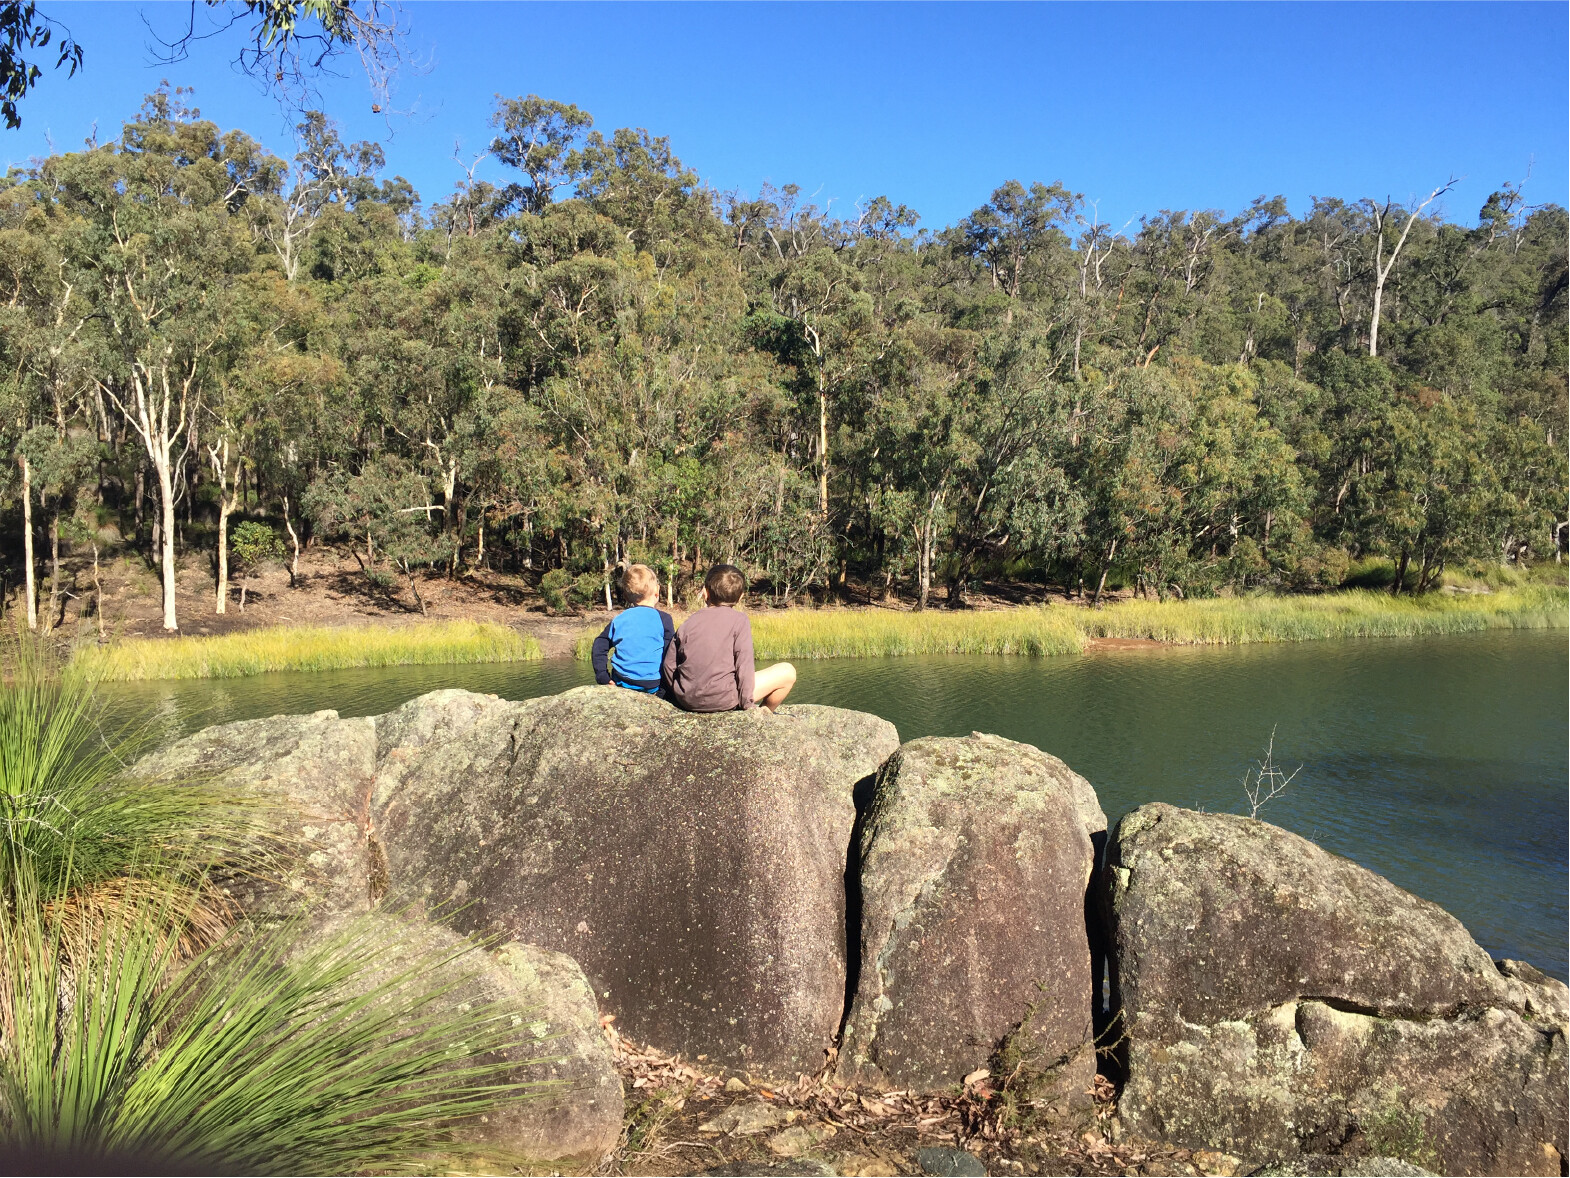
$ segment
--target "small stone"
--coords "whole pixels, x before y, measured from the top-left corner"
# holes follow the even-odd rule
[[[749,1087],[746,1082],[737,1077],[733,1076],[728,1078],[724,1086],[724,1091],[731,1093],[739,1093],[749,1091]]]
[[[900,1173],[892,1163],[874,1156],[855,1154],[845,1154],[835,1158],[833,1165],[836,1174],[843,1178],[894,1178]]]
[[[699,1132],[741,1135],[750,1135],[760,1133],[788,1123],[792,1118],[790,1113],[763,1102],[750,1102],[735,1105],[711,1120],[699,1125]]]
[[[931,1147],[915,1151],[915,1160],[922,1173],[940,1178],[986,1178],[987,1169],[981,1160],[967,1151],[952,1147]]]
[[[1202,1175],[1212,1176],[1212,1178],[1232,1178],[1241,1173],[1242,1160],[1236,1156],[1217,1151],[1207,1150],[1198,1150],[1192,1156],[1192,1161]]]
[[[814,1124],[812,1125],[795,1125],[777,1134],[768,1141],[768,1148],[779,1157],[792,1158],[806,1152],[831,1136],[835,1131],[832,1126]]]

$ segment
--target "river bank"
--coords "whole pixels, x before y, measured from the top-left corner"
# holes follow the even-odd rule
[[[1093,609],[1083,604],[1058,603],[955,611],[856,607],[751,611],[755,651],[760,659],[868,658],[942,654],[1053,656],[1174,645],[1227,645],[1340,638],[1411,637],[1502,629],[1564,629],[1570,598],[1559,586],[1530,585],[1488,593],[1442,592],[1396,599],[1380,591],[1356,590],[1297,597],[1259,596],[1164,602],[1124,599]],[[107,680],[226,678],[280,671],[308,671],[407,665],[507,662],[574,655],[582,661],[609,614],[603,609],[572,619],[519,609],[509,612],[487,610],[482,617],[369,618],[349,625],[266,625],[218,634],[126,636],[80,647],[77,658],[83,666]]]

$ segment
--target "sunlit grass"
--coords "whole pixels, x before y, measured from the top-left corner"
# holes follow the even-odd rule
[[[1408,637],[1507,628],[1565,628],[1570,601],[1564,588],[1527,586],[1492,594],[1433,593],[1418,597],[1393,597],[1382,591],[1356,590],[1313,596],[1224,598],[1169,602],[1122,601],[1097,611],[1078,610],[1075,622],[1088,637],[1144,638],[1179,644],[1231,644],[1364,637]]]
[[[1394,598],[1382,591],[1355,590],[1312,596],[1256,596],[1167,602],[1126,600],[1095,610],[1074,603],[989,611],[833,609],[752,612],[750,616],[756,657],[761,660],[949,654],[1004,654],[1049,655],[1080,653],[1089,638],[1140,638],[1175,644],[1230,644],[1364,637],[1405,637],[1506,628],[1564,628],[1570,621],[1570,597],[1562,586],[1526,585],[1493,593],[1442,593]],[[585,661],[603,623],[597,622],[577,641],[576,655]]]
[[[408,665],[484,663],[540,659],[540,646],[533,638],[497,624],[454,621],[404,627],[275,627],[219,636],[128,640],[81,652],[76,659],[98,678],[109,681],[236,677],[278,671],[307,671]]]
[[[932,654],[991,654],[1056,655],[1080,652],[1083,643],[1071,609],[1032,607],[999,611],[971,612],[930,611],[903,613],[881,610],[833,610],[762,612],[751,615],[755,653],[759,659],[800,659]]]

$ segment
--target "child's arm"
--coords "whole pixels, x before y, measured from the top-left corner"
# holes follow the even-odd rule
[[[667,641],[661,667],[661,678],[667,688],[671,686],[677,659],[678,647],[673,634]]]
[[[739,699],[739,709],[744,710],[754,707],[753,695],[755,683],[754,651],[749,621],[741,614],[741,624],[736,631],[735,646],[735,668]]]
[[[591,651],[591,660],[597,684],[606,685],[611,683],[608,659],[612,646],[611,629],[614,624],[614,618],[594,640]]]

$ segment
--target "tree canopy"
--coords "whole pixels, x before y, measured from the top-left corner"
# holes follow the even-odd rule
[[[202,118],[181,92],[162,89],[113,141],[11,171],[0,188],[0,402],[10,463],[11,536],[53,528],[87,502],[102,506],[165,573],[170,627],[175,549],[201,535],[222,554],[231,513],[352,550],[372,575],[460,575],[477,565],[584,577],[630,557],[676,572],[730,559],[775,601],[859,591],[960,604],[976,578],[1006,574],[1096,594],[1110,573],[1152,595],[1338,585],[1356,558],[1387,555],[1418,590],[1459,560],[1545,557],[1563,537],[1566,494],[1566,211],[1502,184],[1470,228],[1435,215],[1436,204],[1321,198],[1296,214],[1278,197],[1239,211],[1161,210],[1118,232],[1063,181],[1008,180],[957,226],[923,228],[918,213],[883,196],[836,215],[789,185],[746,193],[706,189],[665,139],[642,129],[599,130],[580,108],[534,96],[496,99],[490,150],[511,178],[494,186],[466,167],[450,195],[427,205],[372,143],[344,143],[330,118],[308,111],[286,155]]]

